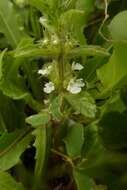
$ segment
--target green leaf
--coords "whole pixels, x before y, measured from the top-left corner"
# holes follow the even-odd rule
[[[4,95],[5,95],[15,100],[24,99],[26,103],[27,103],[34,109],[38,111],[41,109],[41,105],[35,100],[33,98],[29,91],[27,89],[24,78],[19,74],[19,68],[22,63],[22,59],[15,59],[15,60],[11,57],[6,56],[4,57],[3,56],[5,51],[1,54],[0,63],[0,88]],[[4,60],[2,59],[4,58]]]
[[[81,114],[87,118],[95,118],[97,110],[96,105],[94,100],[90,94],[86,92],[82,92],[82,93],[76,95],[68,94],[66,96],[67,101],[68,101],[74,110],[75,110],[77,114]]]
[[[14,9],[13,4],[8,0],[3,0],[5,1],[0,1],[0,31],[5,34],[6,37],[13,48],[15,48],[23,36],[25,36],[24,32],[20,29],[22,27],[21,24],[18,23],[18,16],[15,10]]]
[[[67,52],[68,59],[69,58],[77,58],[81,56],[107,56],[111,55],[107,52],[107,50],[98,46],[86,45],[88,46],[83,46],[75,48],[71,50],[69,51],[71,52]]]
[[[69,50],[71,51],[67,53],[68,58],[71,58],[83,56],[83,55],[88,56],[107,56],[111,55],[107,52],[107,50],[98,46],[90,45],[85,45],[87,46],[82,46],[75,48],[71,50]]]
[[[2,126],[2,130],[7,131],[14,131],[16,127],[17,128],[20,129],[24,127],[25,127],[25,123],[24,119],[25,121],[24,107],[24,103],[22,102],[17,101],[15,102],[9,98],[3,95],[1,91],[0,92],[0,122],[1,126],[0,129]]]
[[[25,150],[29,144],[31,140],[31,135],[29,134],[31,130],[29,129],[25,129],[21,130],[16,130],[15,132],[7,133],[7,132],[3,134],[0,138],[0,170],[3,171],[10,169],[12,167],[18,163],[21,155]]]
[[[26,118],[26,123],[27,123],[33,126],[34,127],[45,125],[50,121],[50,116],[48,112],[42,111],[44,112],[41,112],[37,114],[35,114]]]
[[[11,176],[12,175],[10,175],[6,172],[0,172],[0,189],[3,190],[24,190],[26,189],[22,186],[23,185],[19,183],[14,180]]]
[[[100,137],[98,133],[98,126],[94,124],[91,124],[87,126],[84,129],[84,140],[85,138],[82,150],[82,156],[85,160],[86,161],[82,162],[81,167],[86,169],[87,171],[87,167],[89,172],[89,169],[93,167],[94,168],[99,165],[104,161],[105,155],[105,149],[101,142]]]
[[[123,101],[119,91],[118,92],[112,95],[112,97],[109,97],[111,98],[107,101],[106,105],[104,104],[103,108],[102,106],[103,110],[104,113],[109,112],[117,111],[121,113],[126,110],[126,106]]]
[[[111,22],[109,26],[110,32],[113,39],[113,40],[120,41],[126,41],[127,39],[127,24],[126,26],[127,20],[127,10],[126,10],[124,11],[123,11],[116,15]]]
[[[123,42],[125,41],[126,43],[127,35],[127,29],[126,25],[127,15],[127,11],[123,11],[114,17],[109,26],[110,31],[113,39],[114,50],[112,55],[108,63],[101,67],[97,72],[98,77],[101,81],[104,88],[101,93],[99,97],[103,97],[103,96],[107,95],[107,93],[112,91],[114,88],[118,88],[123,86],[126,82],[127,74],[127,54],[126,52],[127,48],[127,44]]]
[[[93,179],[86,175],[85,171],[81,170],[77,168],[75,168],[73,172],[74,177],[77,187],[78,190],[95,190],[95,184],[93,180]]]
[[[64,144],[65,142],[67,152],[69,156],[73,158],[74,157],[80,156],[81,154],[82,144],[83,146],[84,140],[84,134],[83,125],[79,124],[80,123],[75,123],[75,124],[70,126],[67,131],[67,134],[64,139]]]
[[[57,57],[58,53],[59,55],[59,50],[57,48],[53,48],[52,50],[52,47],[48,48],[38,48],[34,46],[33,47],[19,48],[17,48],[14,52],[14,57],[17,58],[23,58],[36,57],[40,56],[41,57],[50,57],[48,56],[53,57]]]
[[[60,96],[58,96],[54,98],[51,103],[50,108],[51,113],[54,119],[58,120],[58,121],[62,119],[63,115],[60,109],[61,107],[62,101],[62,97]]]
[[[119,43],[114,46],[114,51],[108,63],[103,66],[99,69],[97,71],[98,78],[100,79],[104,88],[105,89],[101,92],[100,96],[104,96],[105,95],[109,92],[113,90],[114,88],[118,88],[123,86],[126,82],[127,72],[127,55],[126,51],[127,49],[127,45],[125,44],[119,44]]]
[[[41,180],[42,172],[44,165],[46,150],[46,127],[41,127],[37,128],[37,129],[33,131],[33,135],[35,136],[35,139],[36,137],[34,145],[36,149],[36,153],[35,157],[36,161],[35,168],[35,173],[36,183],[40,181]]]

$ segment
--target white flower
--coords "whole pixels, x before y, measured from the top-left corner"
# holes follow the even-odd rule
[[[42,45],[47,45],[49,41],[49,40],[50,39],[46,38],[42,41]]]
[[[83,79],[78,79],[74,80],[76,79],[71,79],[67,87],[67,90],[73,94],[77,94],[81,92],[81,88],[85,86],[85,82],[84,84]]]
[[[53,82],[50,82],[46,83],[44,88],[43,91],[48,94],[49,94],[56,89],[55,88],[55,87]]]
[[[46,75],[50,74],[51,70],[52,70],[52,66],[50,64],[49,66],[42,69],[38,70],[38,74],[45,76]]]
[[[83,66],[79,63],[73,62],[72,65],[72,70],[79,70],[79,71],[83,69],[85,67]]]
[[[51,38],[53,46],[54,45],[58,45],[59,41],[58,37],[56,35],[52,35]]]
[[[39,19],[39,22],[43,25],[45,26],[46,22],[47,24],[47,19],[43,16],[42,15]]]

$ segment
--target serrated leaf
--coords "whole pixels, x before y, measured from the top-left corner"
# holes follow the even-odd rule
[[[44,111],[45,112],[41,112],[37,114],[35,114],[26,118],[26,123],[27,123],[34,127],[45,125],[50,121],[50,117],[49,113]]]
[[[85,116],[87,118],[95,118],[97,109],[96,106],[95,102],[91,95],[89,93],[85,92],[81,93],[76,95],[68,94],[66,96],[67,101],[71,104],[72,108],[76,111],[77,114],[81,114]]]
[[[33,134],[35,137],[35,141],[34,145],[36,149],[36,153],[35,157],[36,161],[35,168],[35,177],[37,181],[40,181],[42,173],[42,172],[44,165],[46,150],[46,127],[41,127],[37,128],[36,130],[34,130]]]
[[[3,171],[10,169],[12,167],[18,163],[21,155],[25,150],[29,144],[31,140],[31,135],[29,134],[30,130],[31,129],[25,129],[21,130],[16,130],[15,132],[7,133],[7,132],[3,134],[0,138],[0,170]]]
[[[13,179],[9,173],[5,172],[0,172],[0,189],[3,190],[25,190],[25,189],[22,184],[17,182]]]
[[[95,184],[93,180],[93,179],[86,175],[88,174],[84,173],[86,172],[77,168],[75,168],[73,172],[73,174],[77,187],[78,190],[95,190]]]
[[[83,146],[84,140],[84,134],[83,125],[79,124],[80,123],[76,123],[68,128],[66,137],[64,139],[64,144],[65,142],[67,152],[69,156],[73,158],[73,157],[80,156],[81,154],[82,144]]]
[[[8,0],[3,0],[5,1],[0,1],[0,31],[2,31],[5,35],[12,47],[15,48],[23,36],[25,36],[24,32],[19,28],[23,27],[18,23],[18,20],[16,12],[14,9],[12,2],[11,2]]]

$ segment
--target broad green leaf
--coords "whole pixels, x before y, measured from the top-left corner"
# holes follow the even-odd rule
[[[74,110],[77,114],[81,114],[85,116],[87,118],[95,118],[97,110],[95,102],[93,98],[90,94],[86,92],[82,92],[82,93],[76,95],[68,94],[66,96],[67,101],[68,101]]]
[[[22,63],[22,60],[20,59],[15,59],[15,61],[12,57],[4,56],[3,58],[3,55],[4,53],[1,54],[0,65],[0,88],[4,95],[5,95],[15,100],[24,99],[27,104],[28,104],[34,109],[39,111],[41,109],[41,105],[35,100],[34,99],[30,93],[27,89],[24,78],[19,74],[19,68]],[[4,61],[3,59],[4,57]]]
[[[62,101],[62,97],[60,96],[58,96],[54,98],[51,103],[50,108],[51,113],[53,117],[53,119],[59,120],[58,121],[62,119],[63,115],[60,109],[61,107]]]
[[[21,154],[23,153],[28,146],[31,140],[30,129],[24,129],[22,130],[17,130],[14,132],[9,133],[5,132],[0,138],[0,170],[3,171],[10,169],[12,167],[18,163],[20,159]]]
[[[0,189],[3,190],[25,190],[25,189],[21,183],[15,181],[9,173],[5,172],[0,172]]]
[[[44,165],[46,150],[46,127],[39,127],[33,131],[33,135],[35,136],[35,141],[34,145],[36,149],[36,153],[35,157],[36,161],[35,168],[35,173],[36,183],[37,181],[39,182],[41,180],[42,172]]]
[[[35,114],[26,118],[26,123],[27,123],[34,127],[45,125],[50,121],[50,116],[48,112],[42,111],[44,112],[41,112],[37,114]]]
[[[80,123],[75,123],[75,124],[70,126],[69,128],[68,126],[67,134],[64,139],[64,144],[65,142],[67,152],[69,156],[73,158],[73,157],[80,156],[81,154],[82,144],[83,146],[84,140],[84,134],[83,125],[79,124]]]
[[[73,172],[73,174],[77,187],[78,190],[95,190],[95,184],[93,180],[93,179],[88,176],[87,175],[84,170],[81,170],[77,168],[75,168]]]
[[[116,15],[111,22],[109,26],[110,31],[111,33],[111,37],[112,35],[113,40],[120,41],[126,41],[127,39],[127,24],[126,26],[127,20],[127,10],[126,10],[124,11],[123,11]]]
[[[18,16],[15,10],[14,9],[12,2],[11,2],[8,0],[3,0],[5,1],[0,1],[0,30],[6,37],[13,48],[15,48],[23,36],[25,36],[25,35],[21,28],[22,28],[22,26],[19,22],[18,24]]]
[[[126,25],[127,15],[127,11],[123,11],[114,17],[109,26],[109,27],[111,34],[112,37],[114,41],[113,40],[114,49],[113,53],[108,63],[103,66],[97,71],[98,77],[101,81],[104,88],[100,95],[100,97],[102,97],[106,95],[108,91],[109,92],[113,90],[113,89],[118,87],[118,88],[123,86],[124,83],[126,83],[127,73],[127,54],[126,52],[127,48],[127,44],[125,43],[127,38],[127,29]]]
[[[119,44],[119,43],[114,47],[114,51],[108,63],[103,66],[99,69],[97,71],[98,78],[100,79],[104,88],[105,89],[101,92],[100,97],[107,94],[107,92],[109,92],[113,90],[114,88],[121,87],[126,83],[127,71],[127,52],[126,54],[127,45],[125,44]]]

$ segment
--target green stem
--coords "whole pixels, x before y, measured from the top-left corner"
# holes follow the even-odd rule
[[[63,87],[64,77],[64,39],[61,34],[59,35],[60,41],[60,52],[58,58],[58,70],[59,74],[60,86],[60,91],[63,91]]]

